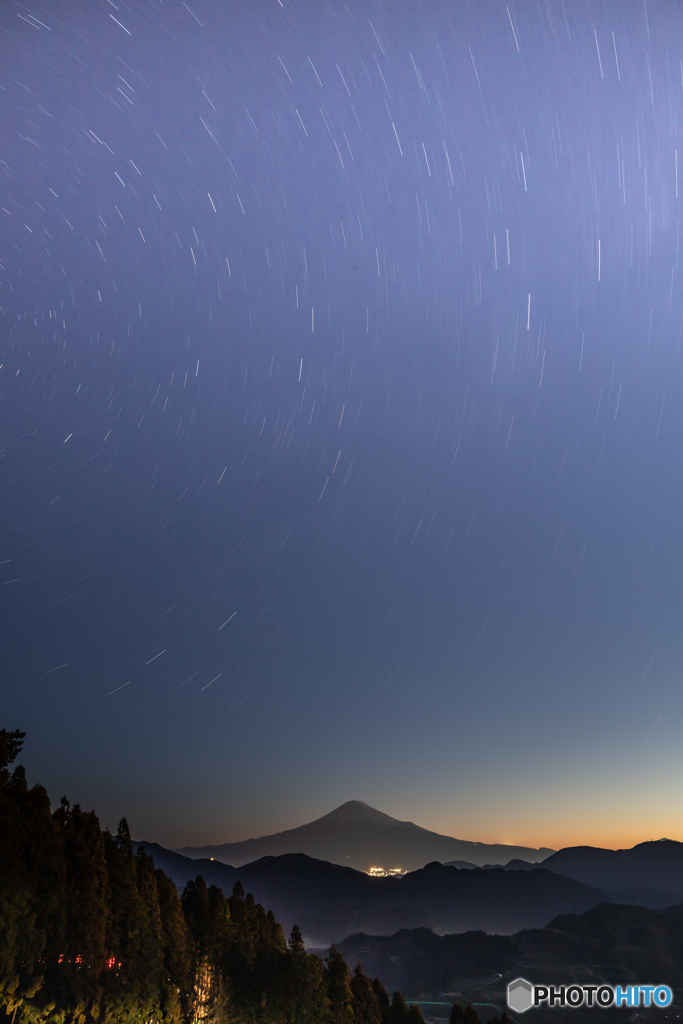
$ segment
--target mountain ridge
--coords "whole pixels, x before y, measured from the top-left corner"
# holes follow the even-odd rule
[[[237,868],[214,860],[193,860],[154,844],[141,844],[180,889],[198,874],[202,874],[208,884],[218,885],[227,896],[238,879],[257,901],[271,908],[286,930],[298,924],[308,944],[319,946],[339,941],[358,931],[383,936],[405,928],[427,927],[440,934],[477,930],[509,935],[523,928],[540,928],[557,915],[582,913],[602,902],[637,903],[648,901],[649,906],[666,907],[677,901],[675,894],[649,891],[635,894],[610,892],[543,869],[508,871],[501,868],[461,870],[434,862],[401,877],[374,878],[348,866],[321,861],[300,853],[265,857]]]
[[[360,801],[348,801],[312,822],[274,834],[232,843],[177,848],[174,852],[193,859],[210,858],[239,867],[266,856],[278,856],[289,853],[304,853],[313,858],[348,866],[364,871],[375,865],[413,871],[432,861],[465,860],[477,865],[515,858],[538,864],[555,852],[548,848],[533,848],[503,844],[487,844],[459,839],[430,831],[409,821],[401,821]]]
[[[624,889],[647,889],[653,887],[683,895],[683,843],[666,839],[638,843],[632,848],[615,850],[586,846],[566,847],[547,858],[542,865],[547,869],[593,886],[597,888]]]
[[[493,935],[478,931],[440,936],[427,928],[403,929],[388,937],[359,933],[349,936],[337,945],[350,964],[361,960],[366,971],[378,976],[386,987],[402,987],[402,991],[442,998],[443,992],[458,993],[462,1001],[489,1002],[504,1006],[507,983],[520,974],[535,984],[576,982],[578,974],[583,984],[633,983],[651,977],[676,989],[683,986],[683,906],[676,906],[662,910],[603,902],[581,914],[559,915],[539,929],[525,929],[509,936]],[[567,1010],[551,1011],[536,1009],[534,1019],[546,1022],[563,1020]],[[572,1011],[572,1019],[587,1024],[595,1018],[595,1011]],[[604,1019],[625,1019],[612,1016]]]

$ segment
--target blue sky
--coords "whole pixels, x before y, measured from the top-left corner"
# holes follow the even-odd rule
[[[3,726],[28,731],[24,760],[31,778],[98,811],[108,825],[126,813],[135,834],[169,845],[227,841],[302,823],[351,798],[460,838],[534,845],[628,845],[648,838],[683,838],[674,813],[681,762],[681,388],[683,305],[680,240],[683,24],[675,2],[311,3],[270,0],[242,3],[98,0],[5,5],[0,13],[1,171],[2,475]]]

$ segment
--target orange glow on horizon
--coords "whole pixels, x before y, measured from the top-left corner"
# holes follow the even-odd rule
[[[475,840],[460,834],[456,838],[486,845],[501,845],[517,847],[526,847],[532,850],[539,849],[543,847],[558,851],[563,848],[584,846],[615,850],[631,848],[642,843],[664,839],[683,842],[683,835],[680,830],[669,829],[660,833],[645,834],[641,831],[628,832],[622,829],[618,831],[612,832],[598,832],[588,831],[565,833],[549,832],[541,844],[534,839],[529,841],[522,837],[506,838],[481,835]]]
[[[470,822],[465,826],[440,825],[433,821],[421,822],[422,827],[459,840],[489,845],[503,845],[539,849],[543,847],[558,850],[569,847],[587,846],[608,849],[628,849],[645,842],[667,839],[683,843],[683,828],[669,816],[667,821],[663,815],[652,815],[652,819],[633,822],[626,820],[618,811],[614,813],[614,821],[609,820],[610,814],[605,814],[603,821],[595,820],[592,807],[582,821],[574,813],[565,823],[556,819],[546,823],[526,822],[520,828],[492,828],[484,823]]]

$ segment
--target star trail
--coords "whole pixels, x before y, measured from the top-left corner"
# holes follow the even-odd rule
[[[171,846],[233,840],[302,823],[351,798],[462,839],[535,845],[625,845],[666,834],[681,763],[682,382],[683,22],[679,4],[622,0],[347,1],[39,0],[0,8],[0,441],[3,727],[26,729],[25,764],[56,802],[65,791],[113,825],[125,812],[135,833]]]

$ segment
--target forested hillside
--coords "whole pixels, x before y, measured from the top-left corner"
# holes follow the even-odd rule
[[[126,820],[122,820],[115,835],[101,828],[96,815],[64,799],[54,812],[45,789],[40,784],[28,789],[23,767],[8,769],[20,752],[24,733],[0,730],[0,1016],[17,1024],[196,1024],[416,1024],[423,1019],[417,1006],[408,1007],[399,992],[391,1000],[379,982],[367,979],[359,965],[352,975],[341,954],[333,948],[324,960],[306,953],[299,928],[294,927],[287,942],[271,911],[267,912],[237,882],[229,898],[199,877],[187,883],[181,896],[173,882],[141,848],[134,852]]]

